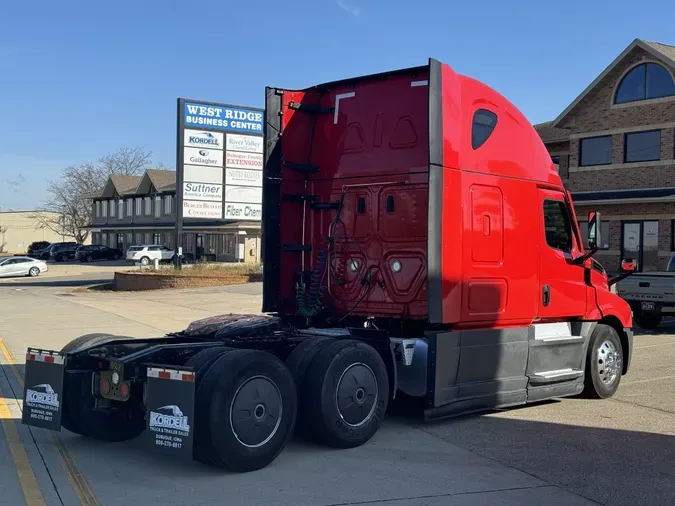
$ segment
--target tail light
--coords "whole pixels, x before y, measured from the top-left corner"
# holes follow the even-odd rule
[[[126,382],[122,382],[119,387],[119,389],[121,397],[126,399],[129,395],[130,391],[129,384]]]
[[[104,396],[109,394],[110,392],[111,387],[110,383],[107,378],[102,378],[100,382],[100,393]]]

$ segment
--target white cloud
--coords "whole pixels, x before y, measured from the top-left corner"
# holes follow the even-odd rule
[[[340,8],[348,13],[353,16],[358,17],[361,13],[361,9],[357,6],[349,4],[346,0],[337,0],[337,4]]]

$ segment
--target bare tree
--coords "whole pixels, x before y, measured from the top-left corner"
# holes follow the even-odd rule
[[[151,154],[140,147],[122,148],[113,153],[105,155],[96,163],[89,162],[64,168],[59,179],[54,181],[48,181],[47,193],[48,197],[39,211],[32,215],[40,228],[47,228],[60,235],[71,237],[79,244],[84,243],[90,233],[85,227],[91,223],[91,201],[87,198],[102,189],[110,175],[140,175],[151,160]]]

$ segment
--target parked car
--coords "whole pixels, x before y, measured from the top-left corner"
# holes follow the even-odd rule
[[[35,257],[38,251],[45,250],[52,244],[48,241],[35,241],[30,244],[27,249],[27,256],[31,257]]]
[[[76,250],[79,245],[75,242],[64,242],[60,243],[55,243],[50,246],[49,251],[49,260],[56,262],[62,262],[68,260],[74,259]]]
[[[629,303],[633,312],[634,321],[643,329],[654,330],[661,324],[663,317],[670,316],[675,316],[675,254],[670,259],[665,271],[661,272],[641,272],[635,273],[617,283],[617,294]]]
[[[127,251],[126,260],[143,265],[148,265],[157,259],[161,262],[168,262],[172,260],[174,256],[174,251],[163,245],[154,245],[143,245],[131,246]]]
[[[48,267],[45,261],[25,256],[17,256],[0,259],[0,277],[10,277],[29,276],[34,277],[44,272],[48,272]]]
[[[84,245],[77,248],[75,252],[75,259],[84,262],[90,262],[96,260],[120,260],[123,256],[123,252],[117,249],[102,245]]]

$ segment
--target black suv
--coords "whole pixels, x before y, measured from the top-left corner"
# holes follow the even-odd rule
[[[101,245],[88,245],[84,246],[79,246],[75,253],[75,258],[83,262],[90,262],[94,260],[117,260],[121,259],[123,255],[120,250]]]
[[[48,259],[56,262],[60,262],[75,258],[75,252],[78,246],[77,242],[61,242],[59,243],[54,243],[49,247],[48,252]]]

